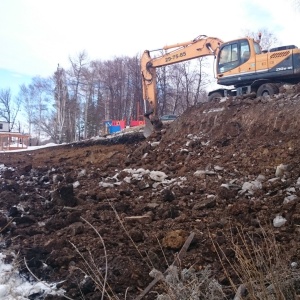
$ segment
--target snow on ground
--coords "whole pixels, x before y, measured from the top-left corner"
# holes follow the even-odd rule
[[[35,299],[43,299],[43,295],[44,296],[48,294],[57,295],[61,295],[65,294],[63,290],[58,290],[55,283],[50,284],[43,282],[39,281],[32,277],[28,279],[21,275],[20,274],[17,265],[18,257],[13,253],[6,254],[0,251],[0,300],[22,300],[33,299],[32,296],[35,295]],[[2,172],[9,168],[4,165],[0,163],[0,177]],[[10,257],[13,257],[12,263],[7,261],[11,261]],[[2,242],[0,233],[0,246]],[[1,227],[0,232],[1,234]]]
[[[49,143],[44,145],[38,146],[28,146],[27,148],[23,148],[12,150],[4,150],[0,151],[0,153],[8,153],[15,152],[28,151],[44,148],[48,147],[52,147],[62,145],[62,144]],[[0,164],[1,162],[1,155],[0,157]]]
[[[23,300],[32,299],[34,294],[34,299],[43,299],[45,295],[51,294],[54,295],[64,295],[64,290],[60,290],[56,288],[56,284],[48,284],[42,281],[38,281],[32,277],[30,280],[21,275],[20,274],[17,267],[17,262],[18,258],[14,255],[14,259],[12,263],[6,263],[7,254],[0,253],[0,300]]]
[[[104,136],[96,136],[91,138],[91,140],[101,140],[110,139],[115,137],[119,137],[128,134],[143,130],[144,126],[137,126],[133,127],[125,128],[124,129],[119,132],[118,132]],[[50,143],[46,143],[48,144],[37,146],[28,146],[27,148],[23,148],[12,150],[0,150],[0,154],[3,153],[19,152],[24,151],[29,151],[44,148],[49,147],[60,146],[65,144],[67,143],[60,144]],[[1,163],[1,155],[0,157],[0,165]],[[17,146],[17,144],[15,145],[10,145],[13,146]]]
[[[8,255],[0,252],[0,300],[19,300],[40,299],[44,299],[45,295],[49,294],[56,295],[64,295],[64,290],[56,289],[56,283],[52,283],[50,284],[45,282],[39,281],[32,276],[30,279],[26,278],[20,274],[17,266],[17,262],[18,258],[13,254],[11,253]],[[9,168],[2,164],[1,163],[1,153],[14,152],[25,151],[29,151],[41,148],[57,146],[57,144],[51,143],[45,145],[39,146],[30,146],[27,148],[14,150],[4,151],[0,151],[0,173]],[[11,256],[15,257],[12,263],[7,263],[7,256],[11,257]],[[1,243],[1,234],[0,236],[0,245]]]
[[[47,284],[49,283],[39,281],[34,278],[28,279],[21,275],[17,267],[17,258],[11,263],[6,263],[6,259],[7,255],[0,252],[0,300],[27,300],[32,299],[33,295],[37,295],[33,299],[43,299],[45,295],[49,294],[56,295],[63,295],[65,290],[57,289],[56,287],[56,283]],[[1,164],[1,153],[15,152],[36,150],[41,148],[52,147],[61,145],[62,144],[49,143],[44,145],[38,146],[29,146],[26,148],[21,149],[0,151],[0,173],[8,168],[5,165]],[[137,130],[141,130],[139,128],[132,130],[128,130],[103,137],[96,137],[92,139],[101,139],[110,138],[121,135],[130,133]],[[11,256],[12,254],[8,255]],[[1,234],[0,237],[1,240]]]

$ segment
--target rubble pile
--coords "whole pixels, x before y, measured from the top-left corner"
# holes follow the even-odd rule
[[[231,288],[230,279],[240,285],[239,279],[231,264],[236,263],[237,254],[234,250],[240,233],[252,238],[255,244],[265,248],[266,237],[271,237],[279,248],[287,267],[297,271],[299,263],[300,198],[300,90],[298,86],[281,89],[281,94],[262,98],[224,98],[192,107],[177,119],[146,139],[133,135],[108,143],[95,140],[25,152],[11,152],[0,153],[0,221],[1,235],[0,252],[13,251],[26,261],[29,269],[40,279],[50,282],[61,282],[57,287],[65,290],[65,294],[72,299],[99,299],[102,292],[91,278],[84,275],[91,271],[86,267],[83,257],[104,277],[107,271],[107,291],[120,299],[136,299],[153,279],[149,274],[155,269],[163,274],[173,262],[190,235],[195,234],[180,261],[180,269],[191,268],[200,271],[210,267],[212,278],[222,286],[228,297],[234,297],[236,291]],[[150,291],[163,291],[163,286],[159,280]],[[147,292],[142,299],[156,299],[157,293]],[[27,275],[28,269],[21,263],[21,271]],[[51,294],[45,299],[54,299]]]

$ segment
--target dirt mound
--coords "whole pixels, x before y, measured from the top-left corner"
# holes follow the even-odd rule
[[[0,202],[0,224],[4,241],[1,245],[1,251],[14,250],[25,258],[31,271],[40,279],[53,282],[63,281],[60,285],[71,299],[99,299],[101,294],[97,284],[82,272],[91,273],[82,257],[86,259],[91,267],[104,277],[107,270],[108,293],[116,295],[120,299],[136,299],[153,279],[148,273],[155,268],[163,273],[173,261],[190,234],[194,236],[184,256],[180,257],[180,267],[184,269],[192,266],[197,272],[210,266],[211,274],[223,287],[229,298],[235,293],[230,286],[229,278],[239,284],[239,279],[229,263],[237,260],[232,242],[237,238],[239,230],[255,238],[256,245],[264,245],[266,235],[270,234],[280,245],[288,264],[299,263],[300,190],[300,161],[299,121],[300,99],[295,88],[270,98],[222,99],[191,108],[176,120],[146,140],[139,133],[106,142],[89,141],[71,145],[53,147],[29,152],[1,153]],[[142,299],[155,299],[157,294],[149,292]],[[152,290],[160,291],[164,288],[159,282]],[[284,221],[282,226],[275,222],[277,217]],[[59,299],[49,295],[44,299]],[[23,266],[23,272],[29,272]]]

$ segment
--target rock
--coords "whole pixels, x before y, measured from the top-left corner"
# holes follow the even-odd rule
[[[75,197],[74,194],[74,190],[73,185],[69,184],[71,185],[66,185],[59,188],[58,192],[60,196],[58,203],[59,205],[73,207],[77,205],[78,201]]]
[[[162,192],[162,200],[167,202],[171,202],[171,201],[175,200],[175,195],[172,191],[168,189],[164,189]]]
[[[1,213],[0,214],[0,229],[5,227],[7,225],[8,221],[6,217],[6,216]]]
[[[21,215],[21,214],[18,209],[17,207],[13,206],[9,208],[8,215],[10,217],[16,217]]]
[[[242,191],[241,191],[242,193],[247,192],[251,194],[254,194],[254,192],[260,189],[262,189],[262,183],[260,181],[254,180],[256,181],[246,182],[244,183],[242,187]]]
[[[77,236],[76,235],[84,233],[84,224],[81,222],[74,222],[76,223],[72,223],[69,227],[70,234],[73,236]]]
[[[110,295],[117,295],[119,299],[136,298],[151,282],[149,273],[153,265],[163,273],[183,246],[189,232],[194,231],[196,236],[180,263],[180,271],[192,266],[199,272],[209,264],[212,269],[212,280],[218,279],[227,284],[224,298],[232,299],[235,294],[229,283],[229,277],[237,287],[241,281],[230,267],[237,263],[233,242],[242,245],[242,237],[259,248],[268,240],[276,240],[284,255],[282,261],[298,262],[300,235],[300,156],[299,123],[300,97],[295,90],[290,93],[266,98],[228,97],[224,99],[200,103],[184,111],[178,119],[146,139],[141,134],[128,137],[124,134],[117,137],[90,139],[70,144],[64,144],[32,151],[12,152],[5,151],[0,154],[0,212],[1,250],[18,253],[29,263],[34,274],[47,282],[63,282],[58,285],[65,288],[66,296],[73,299],[101,299],[101,288],[93,286],[89,280],[84,286],[86,275],[79,270],[85,270],[85,260],[91,262],[98,274],[104,276],[107,270],[107,287],[111,288]],[[155,297],[161,290],[161,284],[152,287],[153,294],[145,297]],[[277,274],[288,275],[292,268],[287,268]],[[219,245],[220,263],[213,241]],[[81,217],[91,223],[93,228],[84,223]],[[71,243],[75,245],[83,257],[77,253]],[[72,186],[78,180],[81,185]]]
[[[177,250],[181,248],[185,242],[186,239],[188,235],[186,231],[182,230],[175,230],[167,233],[166,235],[162,240],[162,246],[166,248],[171,248],[169,249]]]
[[[159,171],[151,171],[149,175],[152,180],[160,182],[164,181],[168,176],[163,172]]]
[[[212,208],[216,206],[216,198],[214,197],[210,197],[210,198],[202,200],[201,200],[198,202],[193,206],[193,210],[201,210],[207,208]]]
[[[137,243],[142,242],[144,240],[144,236],[142,231],[138,229],[131,229],[130,231],[129,229],[129,234],[133,241]]]
[[[285,173],[285,170],[286,172],[288,166],[283,164],[281,164],[277,166],[276,169],[275,176],[278,177],[283,177]]]
[[[228,187],[229,188],[222,186],[218,189],[217,193],[218,197],[222,199],[229,200],[233,200],[237,196],[238,190],[234,189],[230,189],[232,188]]]
[[[283,203],[284,204],[286,204],[290,202],[296,201],[298,198],[298,196],[296,195],[290,195],[286,197],[285,196]]]
[[[281,216],[276,216],[273,220],[273,226],[276,227],[282,227],[287,221],[286,219]]]

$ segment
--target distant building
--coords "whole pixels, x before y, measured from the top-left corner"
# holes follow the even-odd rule
[[[26,134],[22,134],[18,132],[10,132],[9,128],[9,124],[8,122],[0,121],[0,151],[11,150],[21,149],[25,148],[25,150],[28,146],[30,141],[30,135]]]
[[[9,123],[4,121],[0,121],[0,132],[9,132]]]

